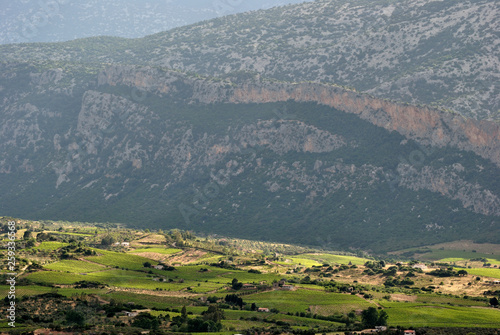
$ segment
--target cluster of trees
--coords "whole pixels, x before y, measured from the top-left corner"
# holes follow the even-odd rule
[[[399,279],[390,277],[389,279],[388,277],[384,283],[384,286],[388,287],[401,286],[407,286],[414,285],[414,281],[408,278]]]
[[[449,267],[451,268],[443,269],[437,269],[430,272],[427,274],[439,277],[452,277],[467,276],[468,274],[468,272],[467,271],[462,269],[462,270],[457,271],[453,270],[453,268]]]
[[[154,316],[149,313],[145,312],[142,312],[133,319],[132,326],[139,327],[139,328],[157,330],[161,324],[161,320],[157,317]]]
[[[384,310],[378,310],[374,307],[369,307],[367,310],[363,310],[362,315],[362,322],[364,327],[369,328],[373,328],[377,326],[385,326],[387,325],[388,315]]]
[[[232,289],[236,290],[240,290],[243,286],[243,283],[239,282],[238,279],[234,278],[231,283],[231,285]]]
[[[325,291],[330,292],[336,292],[343,293],[347,292],[356,293],[361,293],[366,290],[370,288],[369,287],[359,284],[353,284],[336,282],[333,280],[331,280],[327,282],[318,282],[318,285],[325,287]]]
[[[105,235],[101,240],[101,245],[104,246],[109,246],[114,244],[115,242],[116,244],[116,240],[113,236],[109,235]]]
[[[224,311],[214,304],[209,306],[207,310],[203,312],[201,317],[192,318],[188,318],[188,314],[185,306],[182,308],[180,316],[177,316],[172,319],[172,325],[171,330],[175,332],[217,332],[222,330],[222,325],[221,320],[225,319]]]
[[[164,271],[172,271],[176,270],[175,267],[168,265],[160,263],[158,264],[161,265],[162,265]],[[153,267],[152,263],[148,261],[147,261],[143,263],[143,267],[148,268],[149,268]]]
[[[238,306],[241,308],[242,308],[244,304],[243,299],[238,296],[235,294],[229,294],[231,295],[226,295],[225,300],[225,302],[229,304]]]
[[[76,243],[72,243],[69,245],[63,247],[58,250],[60,259],[71,259],[76,257],[76,255],[92,256],[97,254],[95,251],[87,247],[84,243],[80,242]]]

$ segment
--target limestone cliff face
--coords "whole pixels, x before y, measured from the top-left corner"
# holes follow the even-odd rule
[[[399,185],[415,190],[426,189],[433,192],[437,192],[447,197],[460,201],[465,208],[469,208],[476,212],[488,215],[500,216],[500,200],[498,196],[476,184],[466,182],[461,178],[460,174],[463,170],[459,163],[451,167],[436,169],[427,166],[422,168],[420,171],[407,164],[400,164],[398,167],[398,172],[401,177]]]
[[[373,124],[391,131],[396,131],[409,139],[415,140],[423,144],[440,147],[449,146],[463,150],[472,151],[500,166],[500,124],[490,121],[481,121],[465,118],[459,115],[426,107],[417,107],[374,98],[338,87],[311,83],[300,83],[296,84],[262,81],[252,81],[239,84],[229,81],[216,81],[193,77],[187,77],[179,73],[161,71],[157,69],[113,66],[100,73],[98,81],[100,85],[125,85],[157,93],[174,95],[180,93],[176,86],[179,81],[192,87],[191,100],[206,103],[222,102],[237,103],[263,103],[293,100],[299,102],[314,102],[332,107],[345,112],[355,114]]]
[[[494,122],[466,119],[461,116],[428,108],[403,105],[344,90],[340,88],[315,84],[279,84],[262,86],[254,85],[244,85],[244,87],[235,89],[229,100],[236,103],[257,103],[293,100],[301,102],[311,101],[326,105],[346,112],[356,114],[360,117],[376,125],[392,131],[396,131],[408,138],[416,140],[423,144],[442,147],[448,145],[464,150],[472,151],[500,166],[500,126]]]

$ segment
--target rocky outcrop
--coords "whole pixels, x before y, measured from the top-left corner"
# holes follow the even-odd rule
[[[458,163],[454,167],[435,169],[427,166],[419,170],[407,164],[400,164],[397,170],[400,176],[400,180],[399,185],[409,188],[416,191],[424,189],[439,193],[449,198],[460,201],[464,208],[468,208],[477,213],[500,216],[500,199],[489,190],[483,188],[479,185],[470,183],[465,181],[459,176],[463,168]]]
[[[463,150],[472,151],[500,166],[500,124],[490,121],[481,121],[465,118],[459,115],[426,107],[418,107],[379,99],[335,86],[307,83],[285,83],[257,80],[236,84],[234,82],[195,77],[189,77],[176,72],[159,70],[147,67],[140,68],[132,67],[112,66],[101,72],[98,81],[100,85],[126,85],[136,89],[149,91],[159,94],[175,95],[182,93],[182,88],[178,88],[179,83],[190,86],[192,90],[190,100],[205,103],[225,102],[234,103],[266,103],[293,100],[299,102],[316,102],[349,113],[356,114],[361,118],[390,131],[395,131],[422,144],[440,147],[449,146]]]
[[[496,123],[489,121],[481,121],[466,119],[461,116],[425,107],[410,106],[379,99],[349,91],[336,87],[314,84],[276,84],[274,85],[245,85],[241,88],[235,89],[229,101],[239,103],[256,103],[294,100],[300,102],[311,101],[326,105],[346,112],[356,114],[360,117],[376,125],[392,131],[396,131],[408,138],[415,140],[423,144],[440,147],[449,145],[463,150],[472,151],[500,166],[500,126]]]

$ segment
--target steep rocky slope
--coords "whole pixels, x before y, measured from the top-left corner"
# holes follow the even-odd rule
[[[396,131],[410,139],[416,140],[422,144],[437,146],[450,146],[474,152],[500,166],[500,126],[496,123],[462,118],[458,115],[429,108],[405,105],[378,99],[335,86],[306,83],[295,84],[266,81],[250,81],[237,86],[223,85],[204,80],[188,80],[172,72],[166,72],[151,68],[144,68],[116,66],[106,68],[99,76],[98,85],[126,85],[139,89],[173,96],[186,93],[176,89],[172,83],[178,81],[188,82],[193,87],[192,96],[186,97],[191,101],[206,103],[226,102],[237,103],[266,103],[293,100],[299,102],[316,102],[349,113],[353,113],[373,124],[391,131]]]
[[[240,236],[325,245],[329,248],[355,247],[383,251],[393,248],[474,236],[479,241],[493,241],[499,229],[500,204],[498,178],[498,126],[492,122],[468,120],[441,111],[392,103],[330,85],[285,83],[259,79],[226,78],[219,79],[148,67],[105,65],[93,68],[77,65],[67,69],[38,70],[30,65],[11,64],[2,66],[2,103],[0,181],[4,188],[13,191],[2,194],[1,211],[10,215],[79,220],[118,221],[142,227],[175,227]],[[15,78],[18,86],[7,85]]]

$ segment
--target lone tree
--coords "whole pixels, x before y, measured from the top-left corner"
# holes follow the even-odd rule
[[[238,290],[242,288],[243,284],[244,283],[239,282],[238,279],[234,278],[231,283],[232,287],[234,290]]]
[[[82,313],[72,310],[66,312],[66,320],[68,324],[75,324],[79,326],[83,326],[85,322],[85,317]]]
[[[113,244],[117,241],[110,235],[106,235],[108,236],[103,237],[101,241],[101,245],[106,246],[108,246]]]
[[[26,240],[28,240],[32,238],[33,236],[32,237],[32,232],[30,230],[26,230],[23,235],[23,239]]]
[[[495,297],[494,297],[490,299],[489,302],[491,306],[496,307],[499,305],[499,302],[497,298]]]

